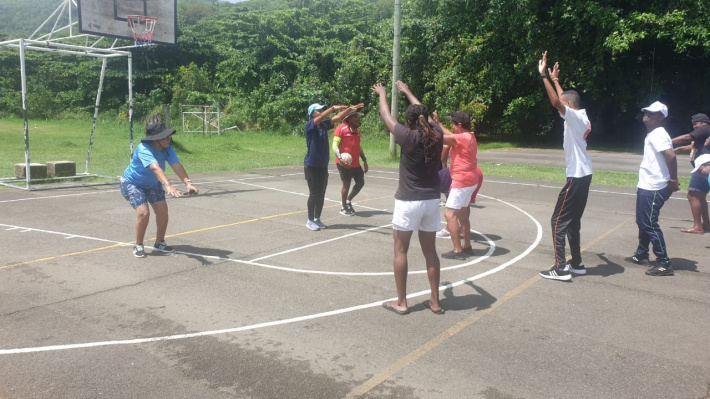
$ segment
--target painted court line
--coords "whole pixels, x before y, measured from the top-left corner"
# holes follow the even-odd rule
[[[558,190],[562,189],[562,186],[552,186],[532,183],[510,182],[491,180],[485,180],[486,183],[491,183],[511,185],[516,185],[534,187],[549,188]],[[600,190],[590,189],[589,191],[591,192],[607,194],[627,196],[636,196],[636,193],[627,193],[605,190]],[[677,198],[671,196],[670,199],[686,201],[686,198]]]
[[[0,355],[6,355],[89,348],[122,345],[131,345],[215,335],[240,332],[288,324],[327,317],[380,306],[385,301],[379,300],[374,302],[308,315],[232,328],[156,337],[94,342],[36,347],[32,347],[0,350]],[[515,208],[526,216],[536,224],[537,233],[535,241],[524,251],[512,259],[492,269],[463,280],[441,286],[440,291],[465,284],[498,272],[517,262],[525,257],[537,247],[542,238],[542,228],[539,222],[530,214],[516,206],[500,199],[495,200]],[[407,295],[407,298],[413,298],[430,294],[429,288],[418,292]],[[397,298],[390,298],[385,300],[392,300]]]
[[[468,318],[456,324],[406,355],[349,392],[345,397],[347,399],[357,398],[367,393],[385,381],[390,379],[400,372],[405,368],[420,358],[479,320],[489,314],[509,300],[523,292],[538,281],[543,279],[538,275],[509,291],[505,294],[488,308],[476,312]],[[621,223],[612,229],[597,237],[580,250],[582,253],[626,224],[626,221]]]

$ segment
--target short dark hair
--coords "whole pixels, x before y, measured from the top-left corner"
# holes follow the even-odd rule
[[[561,96],[564,96],[566,100],[570,102],[572,105],[574,109],[580,109],[581,107],[581,99],[579,93],[574,90],[568,90],[563,92]]]

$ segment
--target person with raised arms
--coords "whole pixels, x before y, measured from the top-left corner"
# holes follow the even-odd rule
[[[405,94],[410,103],[405,114],[405,125],[401,124],[390,112],[386,89],[382,84],[375,84],[371,89],[378,95],[380,115],[387,128],[394,136],[401,149],[398,189],[395,194],[395,203],[393,215],[394,260],[393,264],[397,294],[396,301],[384,301],[382,307],[399,315],[405,315],[409,313],[406,295],[408,268],[407,255],[413,231],[418,231],[419,240],[425,260],[430,289],[430,299],[423,304],[437,315],[446,313],[439,302],[440,263],[436,250],[436,231],[440,224],[439,201],[441,196],[439,174],[444,136],[438,125],[429,122],[429,113],[426,106],[422,105],[403,82],[399,81],[395,83],[399,91]],[[455,143],[454,139],[450,138],[449,143]]]
[[[559,194],[551,219],[555,264],[551,269],[539,272],[540,276],[547,279],[569,281],[573,275],[585,275],[586,270],[581,257],[580,241],[581,221],[586,206],[592,178],[592,163],[587,151],[587,138],[591,131],[591,126],[585,110],[581,108],[580,95],[574,90],[563,91],[559,81],[559,63],[555,63],[552,69],[547,68],[547,51],[544,51],[538,66],[538,71],[542,79],[549,100],[564,121],[563,146],[566,164],[566,182]],[[569,243],[572,260],[567,264],[565,252],[566,238]]]

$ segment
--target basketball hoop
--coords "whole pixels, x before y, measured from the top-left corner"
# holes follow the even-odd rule
[[[148,45],[152,43],[153,33],[157,19],[153,17],[138,15],[128,15],[127,18],[128,24],[132,30],[135,43],[136,46]]]

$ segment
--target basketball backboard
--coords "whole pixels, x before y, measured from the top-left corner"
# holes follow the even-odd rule
[[[127,15],[143,15],[157,18],[153,35],[153,43],[173,45],[177,43],[177,0],[78,0],[77,5],[78,9],[79,31],[83,33],[133,40],[133,33],[128,24]]]

